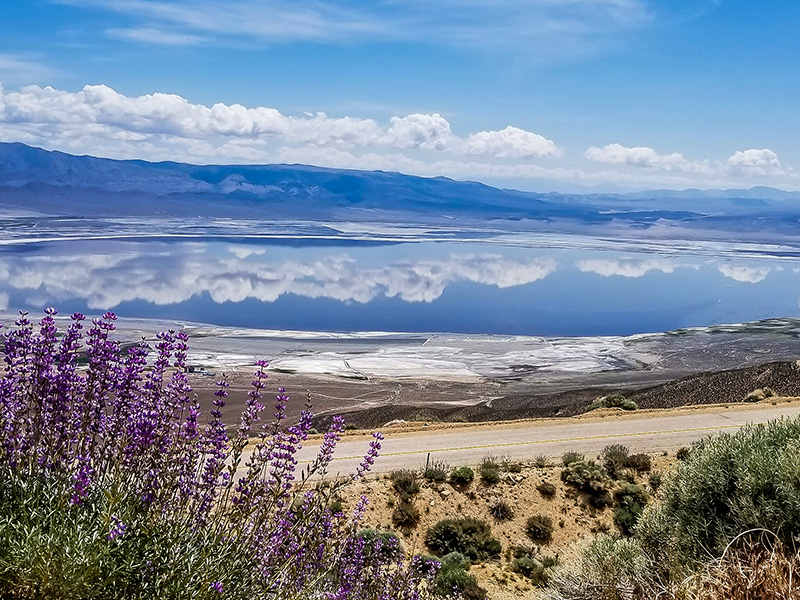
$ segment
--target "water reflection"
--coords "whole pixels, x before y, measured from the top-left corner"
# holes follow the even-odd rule
[[[578,248],[533,248],[477,242],[439,242],[332,245],[279,244],[161,241],[83,241],[11,245],[0,249],[0,309],[39,309],[51,303],[64,311],[117,309],[125,315],[209,321],[225,325],[341,331],[348,330],[433,331],[567,335],[624,334],[797,315],[800,277],[792,257],[739,258],[733,252],[715,259],[689,252],[673,252],[667,255]]]
[[[109,309],[128,301],[141,300],[159,305],[179,303],[206,292],[215,303],[236,302],[253,299],[263,302],[274,302],[283,295],[292,294],[309,298],[327,298],[345,302],[367,303],[378,297],[396,297],[408,302],[432,302],[439,298],[449,284],[461,281],[505,288],[527,284],[543,279],[556,269],[556,261],[547,257],[508,258],[498,254],[452,254],[443,258],[393,261],[379,266],[364,265],[352,255],[339,253],[307,260],[272,260],[265,248],[227,245],[225,254],[218,254],[212,244],[181,244],[165,249],[146,249],[109,254],[51,255],[26,255],[0,260],[0,276],[10,288],[21,290],[38,290],[54,300],[83,298],[91,309]]]

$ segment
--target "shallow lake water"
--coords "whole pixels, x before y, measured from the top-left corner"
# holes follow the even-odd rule
[[[800,294],[800,262],[793,248],[716,243],[671,245],[546,236],[503,235],[484,239],[373,239],[267,238],[203,238],[202,234],[188,239],[168,236],[145,239],[73,239],[21,242],[0,246],[0,309],[38,311],[51,304],[63,314],[77,310],[93,314],[112,309],[125,316],[203,322],[233,327],[319,331],[445,332],[541,336],[625,335],[780,317],[797,317]]]

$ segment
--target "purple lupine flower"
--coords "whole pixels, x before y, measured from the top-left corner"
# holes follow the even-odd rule
[[[253,597],[281,589],[293,590],[296,595],[323,598],[385,600],[418,600],[429,576],[398,559],[385,559],[386,552],[364,552],[364,541],[353,534],[366,509],[368,500],[362,496],[349,518],[331,515],[328,504],[331,494],[352,479],[335,481],[331,490],[307,489],[310,474],[325,476],[345,424],[341,418],[334,418],[313,463],[298,473],[297,451],[307,439],[313,417],[308,403],[296,424],[285,426],[288,397],[281,387],[276,400],[274,422],[259,428],[257,447],[247,462],[247,475],[237,481],[240,458],[261,416],[266,362],[259,362],[237,437],[230,439],[221,418],[229,388],[226,380],[219,381],[206,427],[199,426],[202,415],[186,373],[187,335],[170,331],[156,335],[155,357],[149,370],[146,344],[133,345],[123,357],[113,336],[115,316],[112,312],[92,321],[83,346],[83,315],[76,313],[58,345],[55,310],[47,310],[36,333],[26,314],[21,314],[13,331],[3,334],[5,367],[0,374],[0,466],[22,476],[44,476],[63,481],[63,492],[79,512],[94,489],[142,499],[146,522],[161,526],[177,525],[233,542],[257,572],[261,588],[251,590]],[[130,535],[136,526],[112,515],[105,536],[110,542]],[[372,466],[381,448],[382,435],[375,433],[355,477],[362,477]],[[80,367],[76,359],[85,347],[89,368]],[[142,572],[142,579],[152,579],[156,570],[150,564]],[[222,581],[212,581],[208,589],[222,595]]]
[[[106,539],[113,541],[118,539],[122,537],[126,533],[127,527],[118,517],[112,515],[111,520],[112,518],[111,527]]]
[[[91,478],[94,473],[94,470],[91,465],[89,457],[84,455],[77,458],[79,466],[77,473],[72,478],[74,483],[73,492],[69,502],[74,505],[80,505],[88,493],[88,489],[91,484]]]
[[[380,432],[375,432],[372,434],[373,440],[370,442],[368,451],[365,455],[362,461],[353,475],[353,479],[358,479],[364,476],[371,468],[379,454],[381,447],[381,442],[384,438]]]

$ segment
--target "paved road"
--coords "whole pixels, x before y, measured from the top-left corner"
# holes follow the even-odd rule
[[[424,466],[427,454],[431,452],[431,460],[443,460],[451,465],[478,464],[486,455],[505,456],[515,459],[529,459],[537,455],[559,456],[568,451],[577,451],[591,456],[597,454],[608,444],[622,443],[635,452],[652,452],[677,449],[705,436],[723,431],[732,431],[749,422],[759,422],[800,414],[800,403],[771,406],[753,406],[715,407],[692,410],[678,410],[663,414],[655,413],[591,419],[586,418],[488,425],[457,429],[444,429],[411,433],[386,433],[382,451],[373,472],[386,472],[401,468],[419,468]],[[367,448],[369,436],[349,437],[338,445],[333,471],[345,474],[354,470]],[[316,453],[316,447],[312,446],[302,449],[299,456],[301,462],[309,462]]]

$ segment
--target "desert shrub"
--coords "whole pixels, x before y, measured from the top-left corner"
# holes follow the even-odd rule
[[[629,455],[625,461],[624,467],[632,469],[639,473],[649,472],[652,467],[652,461],[649,455],[641,453]]]
[[[481,480],[486,485],[494,485],[500,481],[500,466],[495,459],[488,457],[482,460],[478,470]]]
[[[401,500],[399,504],[396,505],[391,515],[392,523],[397,527],[403,529],[411,529],[417,526],[420,520],[420,512],[411,500]]]
[[[393,490],[399,494],[402,499],[408,499],[417,494],[420,490],[420,486],[416,470],[404,469],[402,470],[396,470],[390,473],[390,479],[392,483]]]
[[[474,480],[474,473],[473,469],[467,466],[463,466],[454,469],[450,474],[450,480],[454,485],[461,486],[467,486]]]
[[[492,503],[489,508],[489,512],[496,520],[501,521],[513,519],[515,512],[512,506],[508,502],[503,499],[499,499]]]
[[[449,598],[455,596],[466,599],[475,597],[484,600],[486,593],[478,587],[476,578],[468,572],[471,563],[462,553],[454,552],[445,556],[442,560],[441,567],[436,577],[434,587],[435,591],[438,596]],[[479,589],[484,592],[482,596],[477,595]]]
[[[653,491],[657,491],[663,483],[663,474],[659,471],[654,471],[650,473],[648,480],[650,486]]]
[[[585,459],[584,455],[578,452],[568,451],[562,455],[562,465],[566,467],[575,462],[580,461]]]
[[[747,402],[756,402],[764,400],[771,397],[775,397],[775,393],[770,387],[765,387],[763,388],[759,388],[747,394],[744,399]]]
[[[507,457],[501,461],[501,469],[507,472],[516,474],[521,472],[523,468],[523,463],[520,461],[511,460],[511,459]]]
[[[656,598],[658,587],[651,566],[651,562],[637,542],[630,539],[620,539],[603,534],[590,539],[580,547],[576,558],[553,569],[544,595],[547,600],[642,600]]]
[[[491,534],[491,527],[484,521],[469,517],[455,519],[447,519],[440,521],[427,530],[425,541],[427,546],[438,555],[443,556],[452,552],[460,552],[472,561],[478,561],[499,555],[502,549],[500,543]]]
[[[690,456],[676,470],[664,484],[660,492],[661,502],[648,508],[637,526],[637,533],[646,549],[656,555],[668,552],[670,556],[685,565],[709,555],[720,556],[730,541],[743,532],[762,528],[774,531],[783,544],[790,548],[800,534],[800,460],[800,417],[744,427],[735,433],[706,438],[697,443]]]
[[[614,518],[615,522],[626,535],[631,535],[646,506],[650,499],[649,495],[642,486],[634,484],[626,484],[614,493],[618,505],[615,511]]]
[[[334,501],[351,481],[359,480],[370,468],[380,450],[382,436],[375,433],[363,461],[350,478],[324,480],[345,425],[340,416],[333,418],[316,457],[302,471],[297,468],[296,454],[310,433],[313,415],[306,409],[294,425],[286,421],[287,396],[281,388],[275,401],[274,420],[263,420],[266,362],[258,362],[238,428],[230,432],[222,419],[229,382],[220,379],[209,415],[203,415],[187,377],[187,334],[171,331],[158,334],[152,342],[122,346],[114,337],[116,315],[109,313],[87,324],[84,315],[74,314],[63,332],[57,330],[54,310],[48,309],[36,328],[24,314],[2,337],[4,367],[0,375],[0,597],[51,600],[122,598],[141,599],[274,598],[342,596],[345,591],[353,598],[415,598],[426,589],[425,580],[400,559],[388,561],[365,546],[356,533],[367,502],[363,497],[348,515],[333,515]],[[244,449],[253,437],[258,440],[245,463]]]
[[[626,446],[618,444],[613,444],[605,447],[602,452],[603,466],[611,479],[616,479],[619,475],[621,470],[624,468],[629,457],[629,451]]]
[[[443,461],[434,461],[428,465],[423,474],[423,476],[427,481],[438,482],[446,481],[449,470],[449,465]]]
[[[681,447],[676,453],[676,458],[681,461],[686,461],[689,457],[691,453],[691,449],[688,447]]]
[[[613,505],[614,501],[613,497],[608,490],[601,490],[595,492],[590,495],[589,500],[590,505],[594,507],[594,508],[603,509]]]
[[[528,577],[533,585],[540,586],[546,585],[550,576],[550,570],[559,562],[553,557],[544,557],[532,556],[527,554],[518,557],[513,560],[511,566],[511,570]]]
[[[554,527],[552,519],[548,516],[537,514],[527,519],[525,529],[526,533],[532,540],[540,542],[549,542],[552,538]]]
[[[638,405],[633,401],[620,394],[611,394],[597,399],[587,406],[586,412],[602,408],[620,408],[629,411],[638,409]]]
[[[564,482],[572,485],[584,492],[594,495],[600,495],[607,491],[608,479],[602,468],[593,461],[583,459],[572,462],[562,470],[561,477]]]
[[[533,462],[534,466],[538,468],[546,468],[550,466],[550,458],[545,455],[541,455],[534,456]]]
[[[771,536],[763,536],[762,540],[750,540],[742,544],[737,544],[718,560],[713,561],[688,581],[687,589],[682,590],[689,599],[696,600],[760,600],[764,599],[779,600],[800,598],[800,553],[793,553],[779,542],[775,543]]]
[[[537,485],[537,490],[542,496],[546,498],[551,499],[556,496],[557,489],[555,485],[549,482],[544,482]]]

